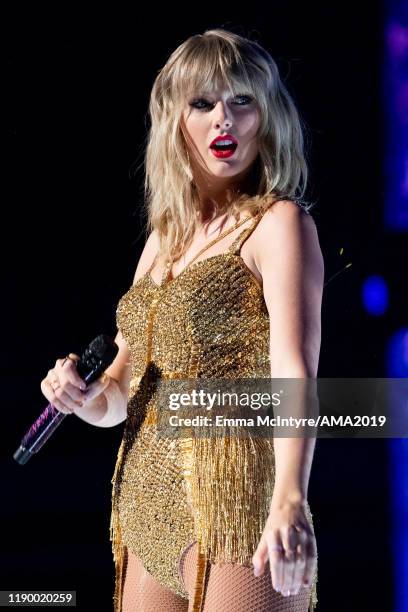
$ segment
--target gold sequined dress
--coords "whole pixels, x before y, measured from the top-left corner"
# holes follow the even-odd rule
[[[165,271],[160,285],[154,281],[149,271],[135,283],[119,301],[116,315],[117,325],[128,345],[131,354],[132,372],[128,398],[128,414],[112,481],[112,509],[110,529],[116,572],[114,611],[121,612],[124,571],[124,546],[140,558],[145,568],[160,583],[187,599],[178,566],[181,554],[188,545],[197,540],[199,547],[198,569],[194,597],[194,612],[202,610],[205,573],[209,563],[238,563],[252,567],[252,557],[257,547],[268,515],[275,477],[273,438],[219,438],[196,441],[188,438],[172,439],[157,436],[154,383],[156,379],[233,378],[267,378],[271,376],[269,357],[269,318],[262,287],[240,255],[241,246],[255,228],[263,214],[258,212],[247,227],[242,230],[226,251],[189,264],[179,275],[170,279],[169,269]],[[313,612],[317,602],[317,568],[311,591],[309,611]],[[215,242],[248,220],[247,216],[200,251],[194,259]],[[307,504],[308,519],[313,527],[312,515]]]

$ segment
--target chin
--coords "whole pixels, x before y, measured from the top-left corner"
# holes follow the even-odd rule
[[[241,164],[234,162],[234,160],[217,160],[216,165],[212,164],[210,169],[212,174],[219,176],[225,176],[232,177],[237,176],[244,173],[248,170],[248,166],[242,168]]]
[[[241,172],[231,168],[225,168],[224,171],[220,170],[216,171],[218,170],[213,171],[210,173],[212,177],[223,178],[232,178],[236,177],[241,174]]]

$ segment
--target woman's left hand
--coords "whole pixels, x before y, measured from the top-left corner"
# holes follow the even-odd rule
[[[309,587],[312,581],[317,562],[317,546],[313,529],[307,519],[304,502],[291,501],[279,502],[272,500],[269,514],[260,541],[252,559],[255,576],[262,575],[269,555],[270,568],[273,587],[285,596],[297,594],[302,586]]]

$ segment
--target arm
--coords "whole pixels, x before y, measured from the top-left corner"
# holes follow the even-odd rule
[[[131,373],[131,364],[129,348],[120,331],[119,330],[114,340],[118,344],[119,350],[113,362],[105,371],[109,378],[109,383],[102,392],[88,402],[85,402],[82,408],[76,408],[75,413],[78,417],[90,424],[100,427],[113,427],[124,421],[127,416],[127,404]],[[133,281],[133,285],[146,273],[152,263],[158,248],[158,239],[154,230],[147,240],[138,262]]]
[[[283,201],[272,206],[259,223],[255,245],[255,260],[263,278],[264,295],[270,318],[270,361],[272,378],[316,378],[321,338],[321,321],[320,317],[324,275],[324,265],[314,220],[291,201]],[[278,575],[280,571],[278,553],[271,550],[272,545],[282,545],[285,550],[293,549],[297,541],[291,532],[293,525],[304,525],[308,536],[312,535],[305,524],[304,511],[315,443],[315,439],[306,437],[286,438],[274,437],[274,443],[276,476],[275,485],[270,507],[270,515],[259,546],[253,560],[262,572],[268,553],[270,557],[272,578],[275,586],[279,585]],[[311,564],[309,570],[304,573],[310,577],[313,568]],[[299,575],[295,583],[300,584]],[[293,573],[293,565],[288,571]]]
[[[265,216],[265,222],[257,242],[262,241],[262,248],[259,252],[258,259],[263,279],[264,295],[270,318],[270,352],[271,378],[316,378],[321,340],[321,308],[324,274],[324,264],[313,219],[292,202],[283,202],[272,208]],[[306,501],[307,491],[315,442],[314,438],[274,438],[276,476],[273,503],[281,503],[287,500]]]

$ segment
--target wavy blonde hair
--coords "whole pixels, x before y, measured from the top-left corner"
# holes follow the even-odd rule
[[[183,112],[188,96],[200,90],[211,90],[215,86],[226,85],[233,95],[247,93],[257,99],[262,119],[257,136],[259,153],[250,170],[245,193],[238,191],[227,205],[231,214],[238,219],[241,212],[246,211],[253,215],[278,200],[292,199],[308,211],[309,207],[303,201],[308,175],[301,121],[293,101],[281,79],[275,62],[266,50],[257,43],[232,32],[222,29],[213,29],[190,37],[175,50],[157,76],[152,87],[149,106],[150,125],[145,156],[145,203],[147,215],[147,233],[156,230],[159,238],[159,251],[164,259],[180,257],[188,248],[197,228],[199,203],[183,130]]]

